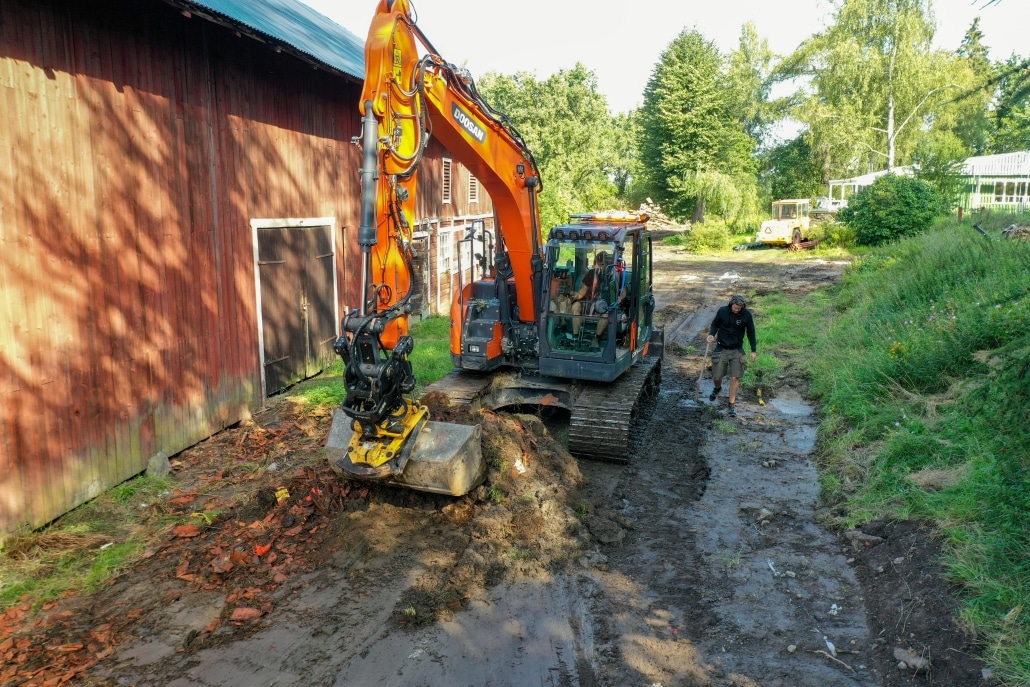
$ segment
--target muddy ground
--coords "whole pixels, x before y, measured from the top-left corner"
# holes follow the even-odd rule
[[[178,488],[154,509],[187,515],[189,524],[161,532],[138,565],[91,598],[70,597],[36,615],[23,606],[6,613],[0,637],[0,684],[194,687],[274,685],[320,685],[629,687],[990,685],[974,644],[952,621],[955,594],[936,564],[939,543],[918,523],[878,523],[850,533],[823,530],[814,459],[817,411],[806,396],[806,379],[792,366],[738,398],[738,418],[725,417],[725,397],[709,404],[710,377],[702,381],[701,403],[694,400],[707,324],[729,295],[783,291],[797,298],[837,279],[844,265],[772,251],[754,251],[712,261],[662,246],[658,258],[658,305],[668,344],[660,394],[640,408],[632,461],[626,466],[577,461],[561,445],[561,418],[487,413],[474,418],[461,408],[432,407],[439,418],[483,423],[489,481],[460,500],[339,481],[318,456],[330,420],[281,403],[173,459]],[[755,310],[761,347],[761,308]]]

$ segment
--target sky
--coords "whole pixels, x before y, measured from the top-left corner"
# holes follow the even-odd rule
[[[569,0],[520,0],[509,3],[486,0],[412,0],[419,27],[445,60],[468,68],[474,78],[491,71],[510,75],[524,70],[542,80],[579,62],[597,75],[598,89],[607,99],[612,113],[626,112],[641,104],[644,87],[663,50],[685,29],[696,29],[725,53],[736,48],[742,24],[751,20],[774,52],[786,55],[810,35],[825,28],[832,10],[828,0],[725,0],[717,1],[682,0],[614,2],[573,2]],[[980,16],[985,45],[990,48],[992,59],[1005,59],[1013,53],[1030,56],[1030,0],[1001,0],[988,6],[988,0],[932,0],[937,27],[935,47],[955,50],[975,17]],[[376,5],[376,0],[300,0],[364,39]]]

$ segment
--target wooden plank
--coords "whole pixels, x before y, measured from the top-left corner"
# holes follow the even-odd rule
[[[103,344],[97,323],[100,317],[99,305],[102,300],[104,271],[99,248],[100,225],[95,172],[94,138],[102,133],[93,127],[93,111],[99,100],[93,75],[100,69],[99,51],[93,48],[102,40],[92,23],[82,23],[72,34],[72,72],[74,76],[74,96],[71,106],[73,137],[73,165],[78,193],[73,234],[79,249],[80,281],[78,288],[83,301],[80,308],[80,325],[76,333],[80,343],[78,414],[81,419],[80,443],[83,447],[84,474],[89,475],[80,486],[80,492],[85,499],[93,496],[102,485],[107,486],[108,461],[104,416],[99,407],[107,392],[101,383],[100,365]]]
[[[17,93],[15,89],[5,88],[0,91],[1,116],[5,118],[4,126],[0,126],[0,251],[0,306],[2,310],[0,316],[0,351],[9,363],[4,366],[3,375],[0,379],[0,395],[17,391],[21,386],[15,363],[20,350],[16,334],[17,323],[15,301],[21,295],[19,274],[14,262],[21,250],[19,235],[21,210],[21,199],[17,192],[15,162],[21,159],[22,138],[15,124],[10,123],[6,120],[17,112]]]
[[[39,405],[41,383],[46,380],[41,358],[47,354],[41,350],[46,317],[36,290],[42,266],[39,262],[40,247],[34,229],[44,218],[39,216],[38,191],[35,187],[35,175],[45,175],[45,165],[41,165],[44,147],[39,129],[38,84],[35,69],[22,70],[21,78],[26,86],[15,89],[16,97],[14,115],[17,129],[24,138],[18,152],[24,156],[15,163],[14,194],[19,199],[17,223],[20,242],[17,252],[11,256],[18,274],[18,310],[15,340],[21,343],[19,367],[22,378],[22,390],[17,396],[16,413],[19,459],[26,489],[26,517],[29,522],[37,522],[51,511],[45,425],[45,409]],[[37,24],[22,31],[22,39],[30,41],[30,54],[38,54],[38,12],[33,12],[30,19]],[[33,168],[38,165],[42,168],[38,172]]]
[[[16,427],[11,417],[10,410],[13,406],[10,393],[0,392],[0,401],[4,409],[0,416],[0,492],[6,496],[0,502],[0,533],[12,532],[15,528],[20,514],[24,508],[22,501],[26,492],[20,468],[16,461],[17,456],[12,445],[12,440]]]
[[[51,183],[37,184],[36,199],[41,220],[34,225],[39,251],[37,258],[40,275],[70,275],[73,271],[67,234],[69,229],[69,178],[67,169],[68,145],[66,113],[67,100],[58,84],[56,18],[51,10],[45,8],[41,10],[40,34],[40,81],[38,106],[39,139],[43,154],[35,161],[42,164],[41,174]],[[69,329],[74,325],[73,303],[74,297],[68,279],[42,278],[34,291],[43,317],[39,346],[45,352],[40,358],[40,402],[48,410],[40,421],[44,426],[45,443],[38,458],[45,462],[51,511],[47,517],[54,517],[76,505],[70,487],[74,481],[69,474],[68,437],[67,352],[74,343]]]

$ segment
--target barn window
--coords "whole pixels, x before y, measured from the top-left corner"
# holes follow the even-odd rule
[[[454,256],[454,246],[455,234],[453,230],[445,231],[441,230],[438,235],[438,265],[440,274],[448,274],[452,271],[452,267]]]
[[[477,178],[470,174],[468,184],[468,203],[478,203],[479,185]]]
[[[442,194],[441,201],[445,204],[451,203],[452,195],[451,185],[452,183],[452,160],[443,157],[442,162]]]

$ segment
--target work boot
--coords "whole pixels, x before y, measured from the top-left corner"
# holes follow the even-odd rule
[[[721,387],[714,387],[709,397],[709,402],[714,402],[721,391]]]

